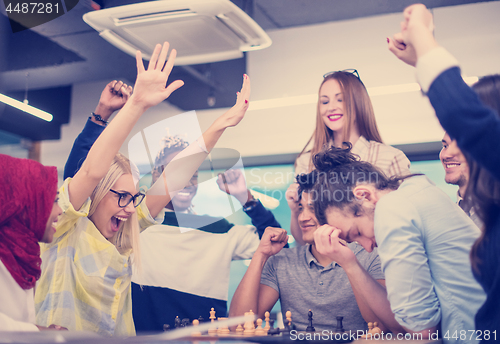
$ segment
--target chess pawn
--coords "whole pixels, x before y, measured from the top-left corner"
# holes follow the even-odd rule
[[[373,324],[372,322],[368,322],[368,330],[366,334],[364,334],[361,336],[360,337],[364,339],[370,338],[370,339],[372,338],[372,334]]]
[[[373,329],[371,331],[372,336],[374,336],[376,334],[381,334],[382,331],[381,330],[378,326],[378,324],[379,323],[375,322],[373,324]]]
[[[196,328],[199,324],[199,320],[195,319],[192,323],[193,329],[197,329]],[[195,331],[191,333],[191,336],[201,336],[201,332],[197,331]]]
[[[267,311],[265,313],[265,321],[266,325],[265,325],[264,329],[266,333],[266,335],[271,327],[270,324],[270,313],[271,312]]]
[[[257,319],[257,326],[255,330],[255,336],[265,336],[267,334],[265,330],[262,325],[263,321],[262,319]]]
[[[288,335],[292,329],[292,315],[291,311],[287,311],[285,314],[285,327],[284,325],[285,329],[285,333],[286,331]]]
[[[236,333],[236,335],[241,336],[243,336],[244,329],[243,328],[240,323],[239,325],[238,323],[238,325],[235,331]]]
[[[291,326],[292,319],[292,315],[291,311],[287,311],[285,314],[287,324],[290,326]]]

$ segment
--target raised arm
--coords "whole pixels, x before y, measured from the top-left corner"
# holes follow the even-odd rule
[[[298,217],[299,215],[299,198],[298,191],[299,183],[292,183],[288,188],[285,194],[286,199],[289,207],[291,211],[290,230],[291,233],[294,238],[297,245],[305,245],[305,242],[302,237],[302,231],[299,225]]]
[[[241,170],[228,170],[225,172],[218,175],[217,182],[220,190],[235,197],[242,206],[245,213],[251,218],[252,224],[256,227],[259,238],[261,238],[266,228],[269,227],[281,228],[281,226],[276,219],[271,211],[267,210],[258,199],[255,199],[247,187],[244,174]]]
[[[265,231],[258,248],[253,256],[250,264],[244,276],[236,290],[233,296],[229,311],[229,317],[241,315],[251,310],[259,317],[263,318],[265,312],[271,310],[279,297],[279,292],[266,285],[260,284],[263,269],[269,257],[278,253],[284,246],[287,242],[288,236],[285,230],[280,228],[273,228],[269,227]]]
[[[162,46],[157,44],[151,57],[147,71],[144,67],[141,54],[137,52],[136,58],[138,73],[134,93],[120,111],[95,142],[81,168],[76,174],[69,186],[69,194],[70,200],[75,209],[79,209],[83,204],[101,179],[105,176],[114,157],[137,121],[144,112],[149,108],[168,98],[171,93],[183,85],[183,82],[178,80],[165,87],[176,57],[175,49],[171,51],[168,62],[166,58],[170,44],[166,42]]]
[[[399,58],[409,64],[417,67],[417,77],[422,89],[427,95],[443,128],[455,139],[461,150],[467,153],[494,176],[500,180],[500,146],[490,144],[497,141],[500,134],[500,119],[497,113],[490,108],[483,105],[476,93],[461,78],[457,60],[443,48],[439,46],[433,35],[432,13],[422,4],[416,4],[406,8],[404,12],[404,20],[401,24],[401,32],[394,35],[393,39],[389,43],[389,49]]]
[[[339,237],[340,229],[327,225],[323,225],[317,229],[314,235],[315,244],[318,252],[328,257],[338,263],[344,270],[350,281],[358,306],[365,321],[370,322],[379,321],[379,327],[383,330],[388,329],[392,332],[406,332],[396,321],[387,298],[387,292],[385,288],[385,280],[375,280],[359,262],[354,253],[350,248],[344,245]]]
[[[151,188],[147,191],[146,203],[150,213],[155,218],[159,213],[170,201],[172,197],[186,186],[190,179],[205,159],[225,130],[230,127],[236,126],[243,118],[249,105],[250,89],[250,80],[248,76],[244,74],[242,89],[238,92],[236,104],[221,116],[215,120],[213,124],[205,131],[202,137],[178,154],[165,168],[162,174]]]
[[[101,94],[98,104],[93,113],[99,115],[104,122],[97,120],[95,116],[90,117],[81,133],[79,134],[74,143],[64,169],[64,179],[74,176],[86,158],[89,151],[92,146],[104,129],[111,115],[116,111],[122,108],[132,93],[132,87],[120,81],[114,80],[106,85]]]

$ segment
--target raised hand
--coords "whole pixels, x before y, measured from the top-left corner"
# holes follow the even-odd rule
[[[256,253],[258,252],[264,256],[269,257],[274,255],[281,251],[281,249],[285,246],[288,241],[287,231],[281,228],[267,227],[262,237],[258,248]]]
[[[144,67],[141,52],[137,51],[136,58],[138,73],[134,92],[131,99],[134,99],[134,103],[146,109],[156,105],[169,97],[172,92],[183,86],[184,82],[180,80],[176,80],[166,87],[165,86],[174,64],[176,56],[176,50],[173,48],[167,61],[167,56],[169,48],[169,43],[165,42],[162,46],[158,44],[155,48],[151,57],[147,70]]]
[[[357,264],[357,259],[354,253],[339,236],[342,230],[328,225],[321,226],[315,231],[314,236],[315,247],[320,254],[324,255],[338,263],[341,267],[346,268],[350,264]]]
[[[285,194],[285,198],[286,198],[288,205],[292,212],[293,213],[298,214],[299,206],[299,199],[298,190],[299,184],[297,183],[292,183],[288,188]]]
[[[243,118],[249,106],[250,88],[250,80],[246,73],[243,77],[243,84],[241,90],[237,94],[237,99],[235,105],[224,114],[218,119],[223,121],[225,128],[229,127],[236,126]]]
[[[107,84],[102,92],[97,106],[94,113],[99,114],[103,119],[107,121],[112,114],[116,111],[122,108],[132,94],[133,88],[121,81],[114,80]]]
[[[417,59],[438,45],[433,36],[433,32],[434,28],[432,15],[428,9],[422,4],[415,4],[406,8],[403,13],[405,19],[401,23],[401,32],[394,35],[392,39],[387,39],[389,50],[397,57],[409,65],[416,66]]]
[[[401,24],[401,32],[404,40],[406,44],[413,44],[418,37],[418,31],[424,30],[431,34],[434,30],[433,19],[431,12],[427,9],[425,5],[421,4],[414,4],[406,8],[403,13],[404,17],[404,20]]]
[[[228,194],[234,196],[243,206],[248,200],[249,196],[249,192],[247,188],[245,177],[241,170],[227,170],[227,171],[218,175],[217,182],[220,190]]]

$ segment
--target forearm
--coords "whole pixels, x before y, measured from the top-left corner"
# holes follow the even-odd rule
[[[404,330],[396,321],[387,298],[387,292],[384,286],[379,283],[356,261],[356,263],[344,269],[349,279],[359,307],[364,319],[368,322],[373,322],[378,320],[381,330],[384,326],[392,332],[404,332]]]
[[[255,204],[249,209],[243,211],[251,218],[252,223],[257,229],[258,234],[260,239],[264,232],[267,227],[281,228],[281,226],[274,216],[272,212],[265,208],[259,200],[256,200]]]
[[[108,120],[111,116],[115,110],[104,104],[100,102],[99,102],[94,111],[94,113],[100,115],[103,120],[108,121]],[[91,117],[91,120],[96,123],[103,125],[93,117]]]
[[[466,85],[461,77],[458,68],[452,68],[444,72],[436,78],[429,89],[428,96],[431,103],[441,124],[450,135],[456,139],[458,145],[462,151],[467,152],[483,167],[489,170],[492,175],[500,180],[500,149],[498,145],[494,144],[500,135],[500,120],[497,114],[491,109],[483,105],[475,92]]]
[[[97,182],[105,176],[113,159],[135,124],[146,108],[133,100],[133,95],[130,100],[124,106],[116,117],[106,128],[93,145],[82,168],[85,174]]]
[[[254,255],[248,268],[243,278],[237,288],[234,294],[230,305],[229,314],[230,317],[235,316],[242,315],[252,309],[258,316],[262,317],[265,311],[265,310],[258,310],[260,284],[263,268],[268,258],[257,251]]]
[[[92,116],[87,122],[81,133],[79,134],[74,143],[64,169],[64,179],[74,176],[85,159],[92,146],[104,129],[105,127],[93,121],[92,122]]]

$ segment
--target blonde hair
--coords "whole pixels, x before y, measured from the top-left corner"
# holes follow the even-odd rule
[[[90,196],[91,200],[91,203],[88,217],[91,217],[99,205],[101,201],[121,176],[127,174],[133,175],[129,159],[119,153],[115,157],[106,175],[97,185]],[[140,265],[140,255],[139,236],[140,232],[137,214],[135,211],[130,217],[128,221],[122,223],[118,231],[111,241],[116,247],[120,254],[124,254],[131,250],[133,253],[133,263]]]
[[[320,112],[320,104],[319,93],[324,83],[329,80],[334,79],[339,83],[343,97],[343,102],[344,106],[343,113],[347,120],[343,129],[344,141],[348,141],[351,130],[352,120],[355,116],[357,126],[360,134],[368,140],[383,143],[376,122],[373,107],[367,91],[364,85],[356,75],[349,72],[342,71],[338,71],[326,76],[320,86],[318,93],[318,97],[316,121],[316,126],[312,135],[298,156],[299,157],[305,153],[311,152],[311,158],[309,161],[309,170],[313,169],[313,164],[312,160],[314,156],[328,146],[333,139],[334,133],[327,127],[322,118]],[[312,141],[313,145],[312,148],[307,150]]]

